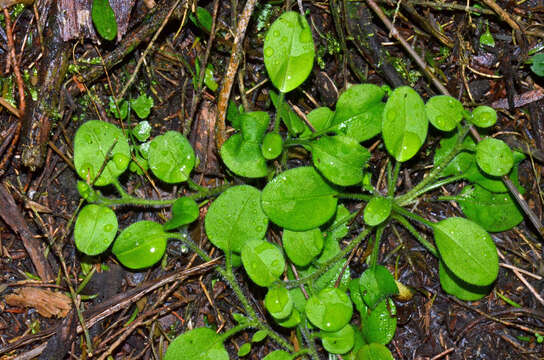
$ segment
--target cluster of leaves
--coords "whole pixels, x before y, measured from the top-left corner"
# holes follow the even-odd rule
[[[265,38],[264,61],[271,81],[281,93],[270,93],[277,114],[271,131],[269,113],[231,111],[229,117],[236,131],[221,148],[221,158],[231,172],[243,178],[271,178],[262,189],[249,185],[231,186],[213,201],[205,217],[205,230],[210,241],[225,253],[225,267],[217,268],[237,294],[247,314],[235,314],[238,326],[220,335],[207,328],[197,328],[182,334],[171,343],[165,358],[229,359],[223,341],[236,332],[251,327],[258,328],[251,342],[257,342],[269,336],[288,349],[277,334],[259,321],[237,283],[232,269],[241,266],[256,285],[268,288],[264,303],[272,319],[283,328],[297,328],[305,347],[296,354],[282,350],[271,352],[265,360],[285,360],[306,353],[316,358],[314,339],[318,338],[329,353],[342,354],[345,359],[393,359],[386,346],[393,338],[396,328],[396,310],[392,296],[399,293],[399,285],[386,267],[377,264],[380,242],[385,229],[393,220],[402,225],[439,259],[440,282],[446,292],[465,300],[476,300],[489,293],[498,274],[497,251],[488,231],[501,231],[517,225],[524,218],[499,178],[506,174],[517,183],[517,165],[523,157],[514,152],[502,141],[488,136],[477,144],[467,136],[469,126],[487,128],[496,123],[497,115],[493,109],[481,105],[469,113],[454,97],[436,95],[426,102],[410,87],[400,87],[391,92],[372,84],[354,85],[341,94],[334,111],[323,106],[310,112],[305,124],[284,101],[285,93],[297,88],[309,75],[314,62],[314,49],[311,31],[306,19],[298,13],[286,12],[272,24]],[[171,184],[188,181],[196,157],[187,139],[179,133],[171,131],[147,141],[147,136],[139,138],[137,128],[125,132],[110,123],[90,121],[80,126],[74,142],[74,163],[82,180],[78,185],[81,195],[91,203],[82,209],[76,222],[74,234],[78,249],[89,256],[107,251],[113,241],[112,251],[125,266],[136,269],[150,266],[162,259],[169,237],[186,241],[175,229],[194,221],[198,215],[198,205],[192,196],[160,202],[134,198],[124,192],[117,179],[132,161],[139,165],[142,161],[160,181]],[[455,197],[467,218],[452,217],[434,223],[404,208],[427,191],[462,178],[470,183]],[[403,194],[394,193],[400,166],[415,156],[426,141],[429,123],[445,134],[434,156],[434,169],[418,184]],[[120,204],[149,205],[172,204],[172,218],[164,224],[148,221],[139,221],[122,230],[115,240],[118,226],[115,214],[108,206]],[[365,170],[371,152],[360,144],[379,135],[396,165],[388,167],[388,193],[383,194],[373,187],[370,173]],[[346,256],[367,237],[373,244],[367,268],[359,278],[351,278]],[[339,242],[350,233],[347,224],[355,217],[341,202],[344,198],[364,202],[364,228],[342,249]],[[311,164],[286,170],[289,148],[297,145],[311,155]],[[412,221],[421,222],[433,231],[436,248],[415,230]],[[95,187],[113,184],[122,196],[118,199],[105,198]],[[270,242],[269,222],[281,229],[281,241]],[[353,325],[353,304],[359,315],[361,326]],[[252,343],[240,347],[239,356],[248,355]],[[205,258],[205,254],[188,241],[192,249]],[[287,134],[280,133],[280,121],[286,126]]]

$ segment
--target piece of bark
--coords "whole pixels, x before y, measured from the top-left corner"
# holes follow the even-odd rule
[[[36,239],[26,223],[24,218],[10,193],[6,189],[3,184],[0,184],[0,216],[8,226],[21,237],[24,246],[30,258],[36,269],[38,276],[44,281],[49,281],[54,279],[54,275],[46,259],[43,255],[43,250],[41,246],[40,241]]]
[[[220,173],[220,166],[216,154],[217,153],[214,136],[214,131],[216,123],[217,111],[214,105],[209,101],[204,101],[202,104],[196,120],[191,131],[190,140],[200,161],[198,166],[194,171],[208,175],[216,175]]]
[[[44,52],[39,71],[40,85],[37,102],[29,101],[26,111],[22,118],[23,122],[22,143],[22,163],[32,171],[42,168],[45,158],[46,148],[50,134],[50,130],[54,124],[57,115],[62,83],[68,67],[71,47],[70,43],[63,41],[60,35],[60,29],[57,19],[63,9],[58,7],[58,3],[53,3],[49,11],[47,25],[44,31]]]
[[[48,340],[47,345],[41,354],[38,360],[45,360],[64,359],[71,347],[73,339],[77,332],[77,318],[74,310],[71,310],[66,318],[64,319],[52,338]]]
[[[36,309],[40,315],[49,318],[53,316],[60,317],[65,317],[71,309],[71,299],[62,293],[49,290],[32,287],[19,288],[13,293],[5,296],[6,303],[15,307],[31,307]]]
[[[536,88],[535,90],[531,90],[524,93],[520,95],[514,95],[513,100],[513,107],[516,108],[521,107],[526,105],[540,100],[544,98],[544,90],[541,88]],[[505,108],[509,108],[509,102],[507,98],[503,98],[492,103],[491,106],[496,109]]]

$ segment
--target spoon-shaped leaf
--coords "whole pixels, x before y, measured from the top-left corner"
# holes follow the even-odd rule
[[[514,159],[513,152],[507,144],[501,140],[487,137],[476,145],[476,161],[479,167],[486,173],[493,176],[502,176],[508,174],[514,165]]]
[[[262,193],[262,207],[267,216],[275,223],[287,229],[297,231],[309,230],[323,224],[335,214],[337,200],[334,196],[337,192],[328,184],[322,178],[313,167],[301,167],[289,170],[280,174],[267,184]]]
[[[108,185],[114,181],[117,177],[125,171],[129,164],[130,160],[130,150],[127,139],[121,130],[114,125],[103,121],[95,120],[91,120],[80,126],[75,136],[74,143],[74,165],[79,176],[85,180],[89,178],[91,184],[105,162],[107,154],[111,157],[94,183],[97,186],[103,186]]]
[[[114,243],[112,251],[123,265],[132,269],[139,269],[148,267],[154,264],[160,260],[164,254],[169,234],[165,232],[160,224],[150,221],[140,221],[131,225],[123,230]]]
[[[229,356],[223,344],[220,335],[216,334],[215,331],[209,328],[201,327],[186,332],[176,338],[169,346],[165,355],[164,360],[194,359],[205,360],[229,360]]]
[[[411,88],[406,86],[402,86],[393,91],[387,102],[383,113],[382,134],[387,150],[398,161],[404,162],[413,157],[418,151],[423,144],[426,138],[428,127],[428,121],[425,112],[425,106],[423,101],[417,92]]]
[[[481,286],[485,286],[491,284],[496,278],[498,274],[498,257],[496,247],[488,233],[479,225],[467,219],[458,217],[452,217],[439,222],[434,225],[434,234],[436,245],[439,251],[441,258],[454,275],[470,284]]]
[[[324,136],[311,144],[312,150],[313,162],[317,169],[329,180],[335,184],[343,186],[349,186],[357,184],[361,182],[363,178],[363,167],[370,158],[370,152],[365,148],[359,144],[357,140],[346,136],[338,135],[340,136]]]
[[[462,300],[467,301],[475,301],[480,299],[489,294],[492,289],[492,285],[484,286],[477,286],[469,284],[455,276],[444,264],[442,260],[439,263],[439,277],[442,288],[447,293],[453,295]]]
[[[114,12],[110,5],[108,0],[93,0],[92,9],[91,14],[93,22],[98,32],[103,38],[107,40],[112,40],[116,38],[117,32],[117,24]]]
[[[155,137],[150,143],[148,156],[149,166],[154,174],[161,180],[167,183],[177,183],[186,181],[195,164],[195,154],[193,149],[187,138],[180,133],[175,131],[169,131],[162,135]]]
[[[286,93],[296,88],[307,78],[311,71],[313,64],[315,53],[311,30],[307,20],[297,12],[290,11],[282,14],[270,27],[265,38],[264,45],[264,63],[272,83],[282,92]]]
[[[108,248],[115,237],[118,227],[118,223],[114,211],[107,207],[91,204],[85,206],[80,212],[76,221],[74,229],[74,237],[76,245],[79,251],[91,256],[99,254],[103,252]]]
[[[260,200],[261,194],[259,190],[253,187],[246,185],[241,185],[230,188],[220,195],[212,204],[208,210],[205,220],[205,228],[207,236],[212,243],[224,251],[234,251],[239,253],[246,242],[253,240],[259,240],[263,238],[267,229],[268,224],[268,220],[261,208]]]
[[[249,276],[257,285],[265,287],[273,284],[285,270],[285,260],[282,253],[278,247],[266,241],[260,240],[253,240],[246,243],[242,248],[241,254],[243,266]]]

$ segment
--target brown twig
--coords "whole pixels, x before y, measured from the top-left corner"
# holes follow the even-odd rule
[[[152,48],[156,40],[168,22],[174,11],[178,6],[182,0],[177,0],[174,4],[170,9],[166,16],[163,20],[160,26],[144,51],[137,64],[131,76],[120,93],[119,93],[118,99],[123,99],[127,91],[134,81],[147,55]]]
[[[200,72],[198,75],[198,84],[193,84],[194,92],[191,104],[190,113],[183,126],[183,133],[186,137],[191,129],[192,124],[196,111],[198,105],[202,96],[203,90],[204,90],[202,86],[205,77],[206,69],[213,44],[215,37],[217,20],[219,5],[219,0],[214,0],[213,8],[212,23],[209,37],[208,42],[204,56],[201,62]]]
[[[242,45],[246,30],[257,0],[247,0],[238,25],[233,45],[230,59],[219,96],[218,103],[218,113],[217,117],[215,139],[218,151],[226,140],[226,127],[225,122],[228,103],[234,81],[236,77],[236,73],[242,57]]]
[[[17,60],[14,43],[11,19],[10,14],[7,8],[3,8],[6,26],[6,33],[8,45],[9,55],[16,80],[19,98],[19,106],[15,113],[12,108],[3,103],[13,114],[18,114],[19,119],[25,112],[26,106],[23,81]],[[5,167],[14,151],[15,146],[19,139],[23,122],[19,120],[15,133],[9,148],[6,154],[0,163],[0,177],[3,173]]]

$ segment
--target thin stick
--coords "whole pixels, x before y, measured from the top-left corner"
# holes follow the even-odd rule
[[[218,151],[226,140],[226,127],[225,122],[228,103],[237,70],[239,66],[242,56],[242,44],[248,24],[256,4],[257,0],[247,0],[243,12],[239,21],[233,45],[230,59],[219,96],[217,108],[218,108],[218,113],[216,127],[215,139]]]
[[[174,4],[170,9],[168,13],[146,48],[143,53],[138,62],[131,76],[126,84],[120,93],[118,98],[123,99],[127,90],[131,86],[135,79],[144,60],[151,49],[156,40],[168,22],[173,12],[177,7],[182,0],[177,0]]]
[[[429,69],[429,68],[425,62],[415,51],[410,45],[402,36],[383,12],[381,8],[378,6],[374,0],[366,0],[368,4],[386,26],[390,32],[390,33],[396,40],[400,42],[404,49],[405,49],[435,86],[442,94],[449,94],[447,90],[444,86]]]
[[[544,300],[534,288],[525,278],[517,268],[511,268],[514,273],[519,279],[529,290],[538,301],[543,305],[544,305]],[[500,258],[506,263],[507,261],[503,254],[497,248],[497,252]]]

